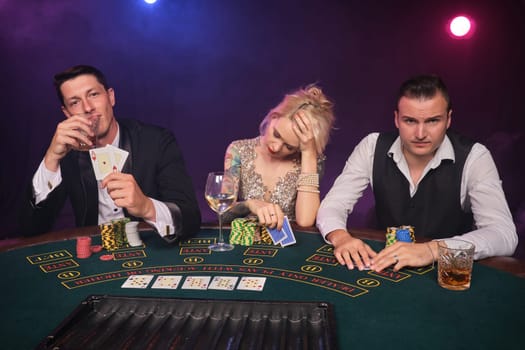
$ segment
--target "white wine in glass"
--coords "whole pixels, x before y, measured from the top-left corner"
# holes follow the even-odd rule
[[[205,197],[211,209],[217,212],[219,221],[219,233],[218,242],[209,246],[209,249],[213,251],[227,251],[232,250],[235,246],[224,242],[222,230],[222,214],[231,208],[236,201],[237,197],[237,183],[234,177],[228,173],[222,172],[212,172],[208,174],[205,191]]]

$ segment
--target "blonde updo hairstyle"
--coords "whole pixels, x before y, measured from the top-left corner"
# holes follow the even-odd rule
[[[329,140],[330,132],[333,126],[335,119],[333,112],[333,103],[325,96],[320,88],[314,84],[310,84],[304,88],[299,89],[286,95],[282,101],[268,113],[259,126],[260,135],[264,135],[272,118],[286,117],[293,121],[293,117],[300,109],[309,120],[312,127],[317,151],[319,155],[323,154],[325,148]]]

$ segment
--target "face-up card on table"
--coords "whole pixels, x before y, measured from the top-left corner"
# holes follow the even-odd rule
[[[147,288],[147,287],[151,281],[153,279],[154,275],[132,275],[122,284],[121,288],[138,288],[142,289]]]
[[[211,277],[209,276],[187,276],[185,280],[183,286],[182,284],[182,289],[191,289],[206,290],[210,281]]]
[[[154,283],[151,287],[153,289],[177,289],[178,286],[182,278],[182,276],[169,275],[164,275],[157,277],[157,278]]]
[[[291,245],[296,243],[296,239],[288,219],[285,215],[282,230],[285,232],[286,236],[283,240],[280,241],[281,246],[284,247]]]
[[[209,285],[208,289],[223,290],[232,290],[234,289],[238,279],[238,277],[237,277],[215,276]]]
[[[266,277],[249,277],[245,276],[243,277],[242,277],[237,287],[237,291],[238,290],[262,291],[263,290],[266,279]]]

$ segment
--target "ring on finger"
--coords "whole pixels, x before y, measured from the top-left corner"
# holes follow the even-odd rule
[[[398,257],[395,253],[393,256],[395,260],[394,261],[394,262],[396,265],[399,261]]]
[[[272,217],[276,215],[275,213],[271,213],[270,216]]]

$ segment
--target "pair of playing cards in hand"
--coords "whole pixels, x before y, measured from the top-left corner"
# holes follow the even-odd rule
[[[279,244],[283,247],[285,247],[296,243],[296,239],[292,230],[287,216],[285,216],[281,230],[267,228],[268,231],[274,244]]]
[[[211,276],[188,276],[182,285],[181,289],[208,290],[206,289],[221,290],[234,290],[236,285],[238,290],[262,291],[267,277],[250,277],[246,276],[242,277],[238,285],[237,284],[239,277],[235,276],[216,276],[211,279]],[[174,275],[162,275],[157,278],[150,288],[155,289],[177,289],[182,279],[182,276]],[[153,279],[155,275],[132,275],[122,284],[121,288],[138,288],[143,289],[147,288],[150,283]]]
[[[102,180],[109,174],[113,172],[121,171],[124,164],[128,156],[128,152],[119,148],[108,144],[104,147],[96,148],[89,150],[90,157],[93,167],[96,179],[98,180]]]

